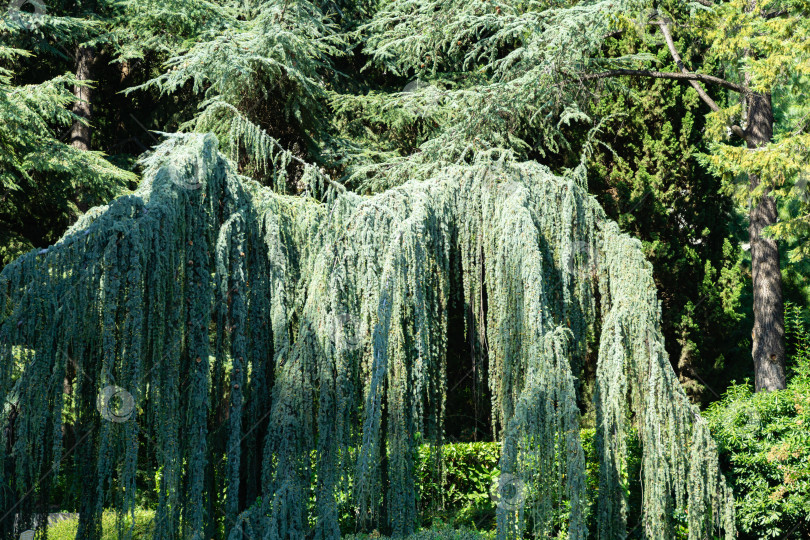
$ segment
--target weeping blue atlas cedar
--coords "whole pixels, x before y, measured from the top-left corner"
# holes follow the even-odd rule
[[[536,163],[448,166],[426,181],[413,181],[368,198],[344,191],[327,203],[278,194],[236,174],[211,135],[172,136],[147,159],[141,188],[83,216],[55,246],[20,257],[0,273],[0,396],[4,429],[0,446],[0,484],[5,485],[3,514],[17,517],[12,535],[30,527],[57,487],[70,481],[81,513],[78,538],[100,538],[103,509],[117,510],[119,538],[133,535],[125,517],[138,503],[138,465],[153,464],[158,495],[153,538],[339,538],[346,514],[358,530],[382,529],[400,536],[414,531],[419,521],[414,465],[418,444],[433,444],[438,475],[447,394],[448,312],[453,301],[464,307],[466,339],[472,343],[478,373],[487,373],[493,429],[502,446],[500,472],[520,481],[520,504],[498,505],[498,538],[545,537],[561,531],[571,539],[593,536],[605,539],[623,537],[627,528],[627,437],[635,429],[642,447],[643,531],[648,538],[673,537],[675,510],[688,511],[689,539],[705,539],[716,529],[734,538],[733,499],[718,469],[717,451],[705,423],[685,395],[669,365],[659,327],[660,308],[650,270],[638,242],[621,233],[574,179],[558,178]],[[599,352],[591,406],[596,411],[599,490],[587,492],[580,429],[583,367],[590,343]],[[109,387],[127,397],[131,410],[104,414]]]

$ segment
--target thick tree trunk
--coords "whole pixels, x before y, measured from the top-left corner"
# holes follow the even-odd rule
[[[786,388],[785,369],[784,322],[781,276],[778,245],[774,239],[762,237],[763,230],[777,221],[777,208],[773,197],[766,195],[752,202],[749,214],[749,231],[752,261],[754,327],[752,334],[752,353],[755,371],[755,391],[771,391]],[[748,122],[746,134],[748,148],[754,149],[769,143],[773,134],[773,116],[770,94],[750,94],[748,101]],[[760,182],[758,175],[749,174],[750,190],[756,189]]]
[[[88,86],[76,85],[74,89],[75,100],[72,111],[85,122],[77,120],[73,123],[70,136],[70,144],[76,148],[87,151],[91,149],[91,131],[90,122],[92,117],[91,108],[91,90]],[[95,60],[95,52],[93,48],[87,47],[78,47],[75,55],[76,69],[76,78],[80,81],[85,82],[91,80],[91,74],[92,66]]]

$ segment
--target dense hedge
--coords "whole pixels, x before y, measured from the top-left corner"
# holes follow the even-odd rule
[[[498,477],[498,462],[500,455],[499,444],[492,442],[446,444],[442,448],[443,473],[439,476],[433,465],[433,449],[426,445],[420,446],[417,470],[417,478],[421,515],[428,517],[422,525],[429,525],[436,521],[488,530],[494,526],[495,506],[491,491]]]

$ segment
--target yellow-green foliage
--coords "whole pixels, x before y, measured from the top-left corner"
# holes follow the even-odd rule
[[[783,239],[806,238],[810,225],[807,218],[810,137],[807,129],[810,103],[807,98],[810,74],[810,4],[805,0],[768,0],[752,3],[745,0],[719,2],[711,9],[696,9],[686,31],[706,45],[703,62],[705,66],[714,66],[726,79],[745,86],[752,92],[768,94],[772,97],[775,119],[773,140],[753,151],[731,138],[728,126],[739,123],[745,130],[745,95],[732,94],[726,107],[709,115],[707,133],[713,142],[710,155],[703,157],[711,170],[723,176],[728,191],[734,194],[743,205],[768,193],[780,199],[799,203],[790,216],[770,228],[769,233]],[[790,254],[794,260],[807,257],[810,249],[803,240]],[[748,189],[748,174],[757,175],[761,182],[755,190]]]
[[[810,43],[807,39],[810,28],[806,15],[810,10],[810,3],[805,0],[762,0],[753,4],[746,0],[732,0],[718,3],[711,9],[695,9],[695,25],[691,29],[709,45],[705,60],[726,63],[731,70],[735,64],[750,77],[751,89],[756,92],[771,93],[792,76],[810,76]]]
[[[445,526],[437,526],[408,536],[405,540],[489,540],[494,538],[493,533],[482,532],[466,529],[455,529]],[[154,512],[136,508],[134,525],[131,540],[144,540],[152,537],[154,522]],[[78,526],[78,519],[67,519],[59,522],[48,529],[48,539],[53,540],[75,540]],[[98,540],[112,540],[117,538],[116,512],[106,511],[102,519],[102,535]],[[343,536],[343,540],[385,540],[389,538],[377,533],[373,534],[356,534]],[[128,515],[123,524],[127,527],[133,522]]]

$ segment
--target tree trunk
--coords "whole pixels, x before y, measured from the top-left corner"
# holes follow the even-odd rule
[[[74,91],[75,101],[72,109],[75,114],[85,121],[83,122],[78,120],[73,123],[70,136],[70,144],[74,147],[86,151],[91,150],[91,129],[90,125],[91,117],[91,90],[88,86],[74,85]],[[84,82],[91,80],[91,71],[95,58],[94,48],[81,46],[77,48],[75,59],[76,65],[76,77],[79,81]]]
[[[755,371],[755,388],[756,392],[782,389],[786,388],[785,367],[784,319],[780,265],[778,245],[774,239],[761,236],[764,229],[777,221],[777,210],[774,198],[768,194],[751,203],[749,215],[749,230],[752,264],[754,326],[752,334],[752,353]],[[773,115],[770,95],[752,93],[748,99],[748,124],[746,130],[747,145],[752,150],[769,143],[773,134]],[[754,190],[761,182],[757,175],[749,174],[750,189]]]

